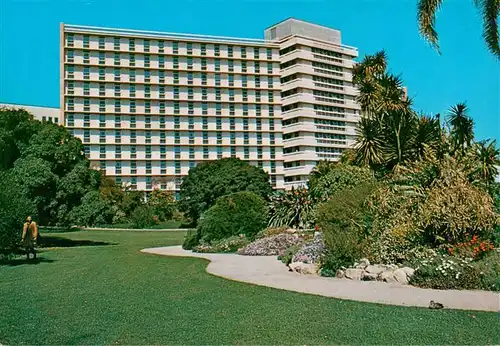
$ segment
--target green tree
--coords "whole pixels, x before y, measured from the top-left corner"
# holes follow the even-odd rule
[[[175,201],[173,193],[170,191],[163,191],[156,189],[150,193],[148,201],[148,205],[152,208],[154,213],[158,218],[159,221],[164,221],[171,220],[175,209]]]
[[[206,162],[199,164],[190,170],[188,175],[183,180],[180,191],[181,198],[179,202],[179,207],[181,211],[185,211],[188,216],[195,222],[203,212],[212,206],[219,197],[233,193],[243,191],[253,192],[267,200],[269,195],[272,191],[268,174],[261,169],[250,165],[242,160],[234,158],[226,158],[218,160]]]
[[[499,172],[497,167],[500,166],[500,149],[496,147],[496,140],[491,141],[487,140],[476,143],[474,149],[475,156],[477,163],[475,168],[474,173],[480,176],[483,181],[491,183],[495,181],[495,179],[500,172]]]
[[[483,37],[491,53],[498,58],[500,58],[499,31],[498,30],[498,18],[500,14],[500,1],[496,0],[474,0],[475,5],[482,15],[483,21]],[[436,14],[440,8],[444,0],[419,0],[417,5],[418,17],[418,23],[420,32],[423,37],[430,42],[433,47],[439,51],[438,34],[435,28],[435,24]]]

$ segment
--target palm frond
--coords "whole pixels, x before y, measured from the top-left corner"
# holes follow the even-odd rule
[[[417,7],[417,15],[420,34],[439,52],[438,35],[437,31],[435,29],[435,20],[437,11],[440,9],[443,0],[419,0]]]
[[[500,0],[475,0],[475,4],[479,9],[483,18],[483,37],[491,53],[493,53],[496,57],[500,59],[499,31],[498,24],[498,18],[500,14]]]

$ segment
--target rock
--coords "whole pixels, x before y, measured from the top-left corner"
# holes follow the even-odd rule
[[[356,269],[350,268],[345,271],[345,277],[349,279],[356,280],[360,280],[363,274],[363,269]]]
[[[396,282],[396,280],[394,276],[394,272],[390,270],[388,270],[379,274],[379,278],[378,276],[379,281],[387,282],[388,283],[392,283]]]
[[[400,269],[405,272],[408,278],[408,279],[412,277],[415,271],[415,269],[408,267],[404,267]]]
[[[368,265],[365,269],[365,271],[371,274],[375,274],[377,275],[381,273],[385,270],[386,270],[386,267],[381,265]]]
[[[338,278],[343,278],[345,277],[345,273],[344,270],[339,269],[338,271],[337,269],[336,276]]]
[[[291,269],[296,272],[302,274],[317,274],[318,272],[318,267],[313,263],[294,262],[289,265],[290,269]]]
[[[370,263],[368,259],[364,258],[360,260],[359,264],[355,265],[355,268],[360,269],[365,269],[368,265],[369,267]]]
[[[292,234],[283,233],[276,235],[259,239],[238,250],[238,254],[242,255],[253,256],[268,256],[283,255],[288,248],[301,242],[300,238],[296,235]]]
[[[402,269],[398,269],[394,271],[393,275],[396,281],[402,284],[408,284],[408,280],[409,281],[406,273]]]
[[[300,250],[293,256],[292,262],[317,263],[324,252],[325,252],[326,248],[323,241],[323,235],[317,231],[313,240],[304,244]]]
[[[365,272],[364,272],[361,279],[364,281],[373,281],[377,280],[378,274],[371,273]]]

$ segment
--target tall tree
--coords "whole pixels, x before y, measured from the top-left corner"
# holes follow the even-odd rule
[[[476,7],[481,13],[483,21],[483,37],[490,52],[500,60],[499,30],[498,25],[498,18],[500,15],[500,0],[473,0]],[[419,31],[424,38],[430,42],[433,47],[439,51],[438,34],[435,28],[436,13],[438,12],[444,0],[419,0],[417,7]]]
[[[472,142],[474,138],[473,126],[474,124],[472,119],[468,115],[468,109],[465,103],[458,103],[450,108],[447,121],[450,127],[450,133],[452,144],[452,150],[456,153],[463,156],[467,147],[470,147]]]
[[[480,176],[481,180],[488,182],[494,182],[496,177],[500,174],[498,170],[500,166],[500,149],[496,147],[496,140],[491,141],[487,139],[486,141],[482,141],[475,144],[475,157],[477,161],[477,165],[475,171],[476,174]]]

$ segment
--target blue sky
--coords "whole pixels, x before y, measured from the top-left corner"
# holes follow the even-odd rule
[[[486,49],[481,36],[481,19],[471,0],[447,0],[438,16],[438,26],[442,55],[438,55],[419,37],[416,22],[416,0],[270,0],[197,1],[183,0],[172,1],[166,0],[119,1],[97,0],[0,0],[0,102],[54,106],[59,107],[59,23],[190,33],[256,38],[262,38],[265,28],[288,17],[293,17],[342,30],[342,43],[358,47],[361,56],[385,49],[389,57],[389,65],[392,72],[401,74],[417,109],[430,114],[445,114],[450,105],[466,100],[476,125],[477,138],[494,138],[500,141],[500,64]]]

